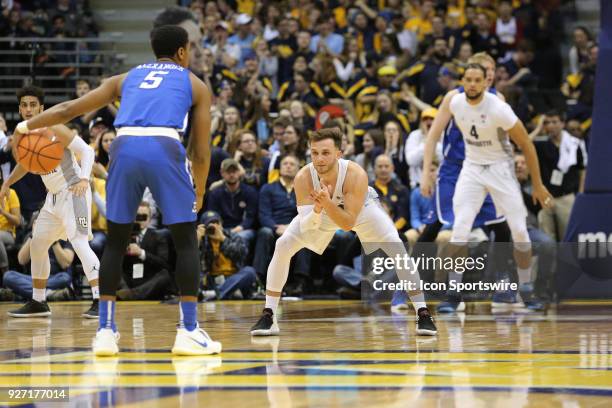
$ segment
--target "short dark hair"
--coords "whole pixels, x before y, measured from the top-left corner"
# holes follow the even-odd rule
[[[186,30],[181,27],[174,25],[166,25],[162,26],[156,27],[151,31],[150,36],[151,46],[157,59],[163,57],[170,58],[176,55],[177,51],[181,48],[186,48],[188,43],[188,34]]]
[[[37,86],[32,85],[28,85],[23,87],[17,91],[16,95],[18,104],[20,104],[23,97],[28,96],[32,96],[36,97],[41,105],[44,105],[44,90]]]
[[[327,139],[333,139],[335,146],[340,150],[341,146],[343,134],[339,127],[329,128],[321,129],[317,131],[310,133],[309,139],[310,143]]]
[[[486,79],[487,74],[486,70],[481,64],[477,63],[468,63],[464,71],[464,75],[470,69],[475,69],[480,70],[483,74],[483,75]]]
[[[158,27],[166,25],[177,25],[187,20],[190,20],[197,23],[197,21],[193,13],[188,9],[184,7],[173,6],[165,9],[159,14],[158,14],[153,23],[153,28]]]
[[[546,112],[545,115],[547,118],[554,117],[558,117],[562,122],[565,121],[565,117],[564,113],[560,110],[556,109],[551,109]]]
[[[279,117],[274,120],[272,127],[281,127],[285,128],[291,124],[291,120],[285,117]]]

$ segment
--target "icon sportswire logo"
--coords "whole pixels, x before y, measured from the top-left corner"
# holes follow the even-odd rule
[[[585,258],[604,258],[612,255],[612,233],[608,233],[602,231],[596,232],[582,233],[578,234],[578,258],[582,259]]]

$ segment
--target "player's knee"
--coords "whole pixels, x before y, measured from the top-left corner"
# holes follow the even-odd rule
[[[511,232],[512,239],[514,243],[514,247],[521,252],[525,252],[531,250],[531,242],[526,225],[524,221],[509,221],[508,222]]]
[[[34,256],[44,254],[46,254],[52,243],[53,242],[46,238],[38,237],[33,237],[30,244],[31,254]]]
[[[450,240],[451,243],[458,244],[466,244],[469,240],[470,229],[471,228],[460,225],[454,225],[453,228],[452,234]]]
[[[299,242],[293,235],[285,233],[276,241],[275,250],[278,254],[286,255],[291,256],[297,252],[301,247]]]

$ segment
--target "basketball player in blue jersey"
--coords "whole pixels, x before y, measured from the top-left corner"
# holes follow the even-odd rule
[[[462,86],[447,93],[440,107],[439,113],[433,123],[427,136],[423,164],[424,169],[430,168],[435,146],[444,131],[443,146],[444,159],[439,171],[435,191],[429,177],[423,177],[420,184],[423,195],[431,197],[428,225],[421,236],[419,242],[432,242],[443,225],[452,225],[454,221],[453,200],[455,189],[465,158],[465,148],[463,136],[452,117],[449,108],[450,101],[456,94],[465,92]],[[488,193],[474,223],[473,227],[486,227],[494,232],[495,242],[510,242],[511,236],[508,226],[503,216],[497,216],[497,212],[490,195]],[[515,294],[511,293],[495,294],[493,301],[493,308],[512,308],[524,306],[531,310],[541,310],[544,306],[530,293],[523,293],[523,304],[517,302]],[[495,61],[487,54],[481,51],[470,58],[469,63],[477,63],[485,67],[487,74],[488,92],[496,95],[504,101],[503,95],[497,93],[493,86],[495,67]],[[459,294],[454,292],[449,292],[446,301],[439,304],[436,310],[441,313],[447,313],[466,310]],[[448,279],[461,283],[463,275],[451,271]]]
[[[202,205],[210,159],[209,146],[211,95],[206,85],[186,68],[189,62],[188,34],[183,28],[176,26],[161,26],[153,29],[150,36],[153,50],[157,61],[140,65],[125,73],[108,79],[101,86],[80,98],[59,104],[38,116],[18,124],[16,132],[23,134],[32,129],[63,123],[120,99],[121,105],[114,123],[118,136],[111,146],[107,193],[108,241],[102,258],[100,272],[100,312],[99,327],[93,342],[94,353],[99,356],[117,355],[119,335],[114,319],[116,292],[120,279],[123,257],[126,251],[136,212],[146,187],[150,189],[169,227],[177,253],[176,278],[180,293],[180,320],[172,353],[180,355],[196,355],[215,354],[221,352],[221,344],[212,340],[204,330],[199,328],[197,320],[197,293],[199,282],[199,256],[196,235],[196,216]],[[193,112],[189,144],[186,151],[181,142],[178,131],[183,128],[185,118],[189,112]],[[192,181],[188,157],[191,162]]]

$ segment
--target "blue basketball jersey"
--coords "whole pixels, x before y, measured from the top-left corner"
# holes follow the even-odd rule
[[[157,62],[142,64],[130,70],[124,80],[122,86],[122,96],[120,109],[114,122],[115,128],[126,127],[165,127],[177,129],[183,129],[186,117],[192,105],[192,88],[189,74],[189,70],[171,62]]]
[[[465,147],[462,133],[455,123],[454,118],[451,119],[444,133],[443,142],[443,149],[444,161],[458,163],[462,163],[465,158]],[[487,91],[495,95],[497,91],[493,88],[491,88]],[[464,91],[463,85],[456,89],[462,94]]]

